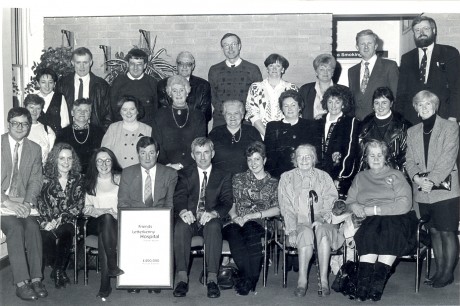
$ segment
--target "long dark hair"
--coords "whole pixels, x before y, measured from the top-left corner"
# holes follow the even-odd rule
[[[96,196],[96,190],[98,179],[98,174],[97,166],[96,162],[97,156],[100,152],[104,152],[108,154],[112,161],[112,165],[111,172],[112,176],[111,178],[113,184],[118,185],[115,181],[114,178],[115,175],[121,173],[121,168],[113,152],[109,149],[105,147],[101,147],[94,152],[91,157],[90,160],[86,175],[86,181],[85,190],[88,195]]]
[[[62,150],[69,150],[72,152],[72,156],[73,160],[71,170],[69,175],[74,176],[78,175],[81,171],[81,166],[79,158],[76,152],[72,146],[67,143],[62,142],[55,144],[53,148],[48,155],[47,159],[44,166],[44,175],[49,178],[59,178],[60,176],[58,169],[58,161],[59,155]]]

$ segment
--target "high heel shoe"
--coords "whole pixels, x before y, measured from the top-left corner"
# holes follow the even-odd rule
[[[66,287],[66,283],[63,277],[63,271],[60,269],[54,269],[51,274],[50,277],[53,281],[54,279],[55,288],[60,289],[60,288],[64,288]]]
[[[432,286],[434,288],[442,288],[447,286],[453,283],[454,281],[454,277],[452,276],[451,278],[445,281],[433,281]]]
[[[69,284],[70,286],[71,282],[70,279],[66,273],[66,271],[64,270],[62,270],[62,279],[65,284]]]
[[[109,269],[108,272],[108,276],[111,277],[116,277],[121,275],[124,274],[124,271],[117,267],[114,269]]]
[[[112,289],[110,286],[107,291],[99,291],[97,295],[96,296],[96,297],[101,298],[106,298],[111,294],[112,290]]]

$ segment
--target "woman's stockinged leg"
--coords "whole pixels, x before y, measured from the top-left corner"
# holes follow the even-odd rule
[[[441,239],[442,245],[442,251],[441,255],[443,263],[442,270],[440,270],[441,274],[438,273],[437,278],[433,280],[433,287],[439,288],[448,285],[453,282],[454,278],[453,272],[458,259],[458,239],[454,232],[443,231],[439,231]]]
[[[436,272],[435,273],[431,278],[431,283],[433,282],[441,276],[444,269],[443,247],[442,244],[441,232],[434,228],[430,228],[431,241],[432,243],[433,251],[435,259]]]
[[[328,283],[329,269],[330,255],[331,249],[330,244],[327,237],[323,236],[318,246],[318,253],[319,263],[320,269],[321,283],[323,290],[325,289],[329,290],[329,281]]]
[[[98,231],[100,239],[98,240],[102,242],[103,246],[107,259],[107,265],[109,270],[117,270],[117,242],[118,234],[117,221],[111,214],[105,214],[98,217]]]
[[[297,287],[307,288],[307,285],[308,269],[309,265],[313,252],[313,247],[311,244],[310,246],[306,246],[298,249],[299,267],[299,273]]]

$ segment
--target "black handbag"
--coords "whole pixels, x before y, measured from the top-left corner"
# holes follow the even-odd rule
[[[236,284],[238,280],[238,272],[239,272],[237,268],[232,266],[221,266],[219,270],[219,272],[217,276],[217,283],[219,287],[221,290],[232,289]]]
[[[451,189],[452,176],[450,173],[446,178],[446,179],[442,181],[439,185],[440,186],[433,185],[432,190],[445,190],[450,191]],[[424,173],[418,173],[419,177],[427,177],[430,172],[426,172]],[[420,191],[423,189],[419,186],[418,189]]]
[[[347,296],[351,299],[355,299],[357,284],[358,272],[358,268],[359,262],[348,261],[343,264],[338,273],[331,287],[334,291],[339,292],[346,296]]]

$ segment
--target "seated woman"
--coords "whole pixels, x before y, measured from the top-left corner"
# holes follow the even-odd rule
[[[278,181],[263,169],[266,160],[265,153],[265,147],[262,142],[256,141],[248,146],[245,153],[249,169],[245,172],[236,174],[233,178],[233,189],[234,203],[232,209],[228,212],[233,222],[223,228],[223,236],[229,243],[231,254],[241,274],[239,282],[236,286],[236,290],[239,295],[247,295],[250,290],[254,291],[260,275],[262,260],[262,248],[261,239],[264,235],[263,218],[275,216],[279,214],[277,191]]]
[[[105,147],[112,150],[123,169],[132,165],[139,163],[139,159],[136,149],[136,145],[140,136],[151,136],[152,128],[148,125],[137,120],[144,116],[144,110],[140,101],[135,96],[123,96],[117,104],[117,108],[123,120],[111,124],[103,138],[101,143],[101,147]]]
[[[57,143],[50,152],[44,167],[44,180],[41,192],[38,198],[38,210],[40,214],[40,222],[45,256],[49,261],[53,268],[50,278],[54,280],[56,288],[66,287],[66,284],[70,284],[70,280],[65,271],[72,247],[73,237],[75,235],[72,220],[81,213],[84,206],[84,181],[83,176],[80,172],[81,168],[78,156],[72,146],[66,143]]]
[[[293,157],[295,150],[299,144],[308,143],[316,147],[316,151],[320,149],[320,139],[317,135],[319,134],[319,124],[312,120],[300,118],[300,113],[304,105],[301,95],[296,90],[288,90],[280,94],[278,104],[284,116],[283,120],[269,122],[267,125],[264,143],[265,143],[267,152],[267,158],[266,169],[271,175],[278,179],[283,172],[294,169]]]
[[[117,265],[117,246],[118,226],[117,219],[118,189],[121,169],[113,152],[109,149],[102,147],[94,152],[90,160],[90,163],[86,177],[86,184],[85,188],[86,194],[84,213],[92,217],[88,222],[87,227],[87,235],[98,235],[98,254],[101,267],[101,284],[97,297],[105,298],[109,296],[112,289],[110,285],[110,277],[115,277],[124,273]]]
[[[359,158],[359,171],[365,170],[364,148],[365,144],[370,140],[374,139],[384,141],[387,145],[389,150],[388,155],[388,161],[391,167],[398,170],[403,171],[406,160],[407,138],[407,131],[411,124],[401,115],[393,110],[393,106],[395,99],[391,90],[387,87],[379,87],[374,92],[372,100],[372,106],[374,113],[366,116],[360,126],[359,136],[359,141],[361,148],[361,155]]]
[[[206,129],[207,129],[205,117],[201,111],[193,108],[190,108],[186,101],[187,97],[191,90],[189,81],[180,75],[176,75],[168,78],[166,89],[168,95],[172,98],[173,104],[159,109],[154,116],[151,135],[159,144],[160,150],[158,162],[164,165],[169,166],[176,170],[179,170],[194,163],[191,153],[191,144],[194,139],[198,137],[206,136]]]
[[[412,200],[411,189],[403,173],[388,166],[388,148],[384,141],[372,140],[365,145],[365,160],[369,168],[357,174],[349,190],[346,202],[348,209],[360,218],[365,218],[354,236],[357,251],[360,255],[359,261],[357,290],[356,297],[362,301],[369,299],[376,301],[381,299],[385,283],[390,273],[391,267],[397,256],[408,255],[415,248],[415,237],[417,222],[415,213],[412,209]]]
[[[297,297],[306,296],[308,268],[314,249],[314,236],[313,227],[315,227],[318,250],[322,295],[326,296],[330,294],[328,278],[329,274],[329,262],[331,249],[337,249],[344,243],[344,237],[338,233],[338,229],[330,223],[332,218],[331,212],[334,202],[339,197],[331,177],[325,172],[315,168],[317,157],[315,146],[301,143],[295,151],[295,158],[296,168],[282,174],[278,189],[279,205],[285,221],[286,233],[288,237],[289,245],[298,249],[299,265],[299,275],[296,289],[294,293]],[[312,189],[318,194],[318,202],[314,204],[315,220],[312,225],[308,202],[309,193]]]
[[[319,119],[322,146],[319,168],[327,172],[332,178],[341,198],[345,198],[349,188],[356,172],[355,167],[355,159],[358,152],[358,120],[354,117],[348,116],[353,108],[353,97],[351,91],[345,86],[336,84],[328,88],[325,93],[321,102],[324,109],[328,112]]]
[[[248,169],[247,162],[245,155],[245,151],[249,145],[255,141],[262,141],[261,137],[258,131],[253,127],[242,123],[245,111],[244,105],[241,101],[235,100],[228,100],[223,103],[223,115],[227,125],[221,125],[213,128],[208,137],[213,141],[214,145],[215,154],[213,158],[213,165],[226,171],[235,174],[246,171]]]

